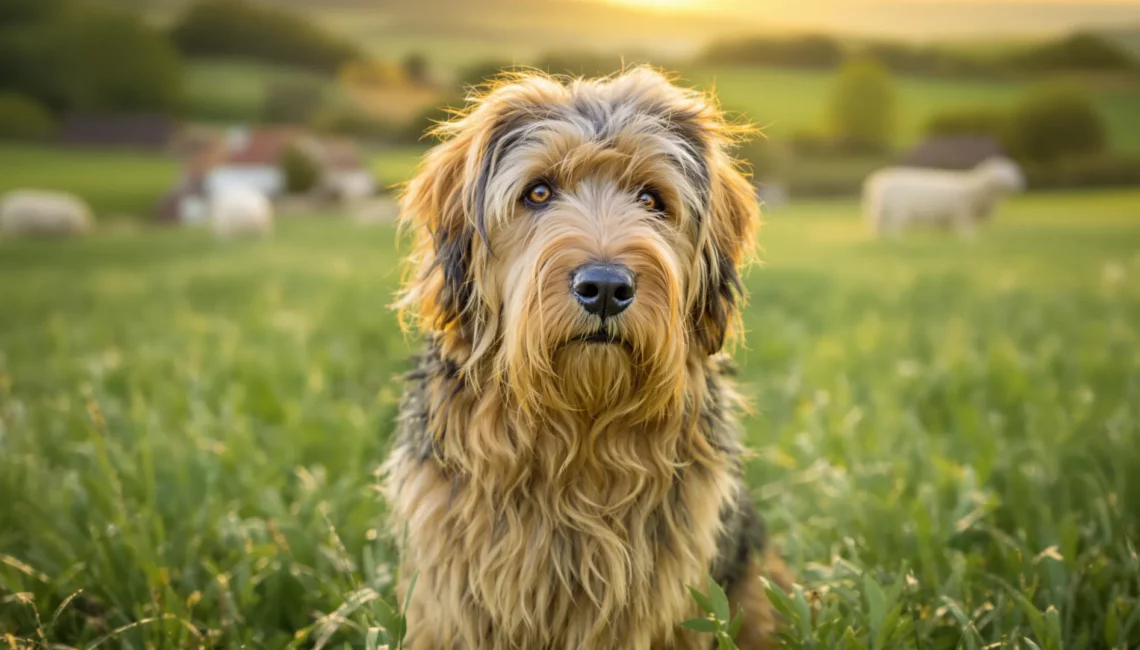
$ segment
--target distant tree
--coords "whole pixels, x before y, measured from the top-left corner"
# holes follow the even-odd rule
[[[840,145],[854,151],[883,151],[890,147],[894,135],[897,106],[895,91],[890,74],[880,63],[867,59],[855,59],[846,63],[839,74],[830,98],[830,117],[835,136]]]
[[[192,4],[171,30],[171,36],[179,49],[188,56],[227,56],[304,67],[333,74],[348,62],[360,57],[360,52],[353,44],[321,29],[312,22],[286,10],[245,0],[201,0]]]
[[[61,47],[67,60],[66,65],[73,78],[75,93],[71,99],[74,109],[94,111],[164,111],[176,109],[181,97],[182,66],[180,56],[165,36],[146,23],[139,15],[130,12],[91,8],[77,15],[65,27]]]
[[[7,26],[21,25],[50,19],[56,17],[65,7],[70,0],[3,0],[0,4],[0,30]]]
[[[1026,162],[1049,164],[1068,157],[1100,153],[1108,148],[1108,131],[1106,122],[1095,106],[1087,97],[1070,88],[1047,88],[1030,95],[1016,106],[1010,121],[1006,139],[1013,155]]]
[[[423,53],[417,52],[413,52],[405,56],[401,64],[405,75],[409,82],[419,85],[429,85],[431,82],[429,64],[427,57]]]
[[[844,48],[836,39],[821,35],[805,35],[792,37],[755,37],[717,42],[706,48],[699,58],[700,62],[722,65],[766,65],[799,68],[835,68],[841,64],[844,58]]]
[[[1025,51],[1012,55],[1012,64],[1020,68],[1037,72],[1076,70],[1121,71],[1136,69],[1140,64],[1125,50],[1102,36],[1089,33],[1076,33],[1056,41],[1048,42]]]
[[[321,172],[319,165],[308,153],[298,146],[290,146],[283,153],[279,165],[285,180],[286,189],[290,193],[304,193],[313,190],[320,181]]]
[[[0,139],[18,139],[31,140],[43,138],[51,134],[55,126],[53,118],[45,107],[31,98],[15,93],[0,93]]]
[[[92,4],[77,4],[51,20],[38,22],[16,30],[6,42],[7,54],[4,64],[0,64],[0,88],[24,93],[56,111],[121,112],[171,111],[179,104],[182,75],[180,56],[162,33],[154,29],[135,13]]]
[[[892,72],[898,74],[945,76],[976,75],[991,75],[1006,72],[1002,66],[965,53],[938,46],[920,45],[897,41],[873,41],[863,45],[860,51],[862,55],[879,61]]]

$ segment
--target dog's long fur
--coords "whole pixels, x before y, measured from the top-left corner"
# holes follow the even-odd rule
[[[408,614],[411,650],[707,648],[710,640],[679,626],[698,612],[684,586],[701,585],[710,571],[745,611],[741,648],[767,647],[775,623],[758,577],[765,572],[782,579],[778,562],[765,558],[763,531],[740,475],[736,397],[721,350],[736,328],[741,290],[738,269],[750,254],[759,214],[753,191],[729,153],[743,129],[730,125],[712,101],[643,67],[609,79],[564,81],[537,74],[507,76],[472,99],[466,111],[437,129],[443,142],[431,151],[403,197],[401,218],[416,240],[400,303],[404,317],[428,335],[427,347],[409,381],[384,482],[396,536],[404,540],[400,598],[411,576],[418,575]],[[591,260],[622,264],[636,275],[636,298],[628,311],[603,321],[581,309],[570,296],[570,274]],[[520,199],[535,180],[547,182],[557,195],[540,209]],[[647,210],[635,200],[643,188],[656,189],[666,206],[663,214]],[[600,328],[614,341],[600,344],[573,340]]]

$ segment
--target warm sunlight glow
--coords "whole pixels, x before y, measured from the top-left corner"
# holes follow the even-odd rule
[[[641,8],[650,8],[670,10],[677,9],[693,9],[702,7],[702,0],[610,0],[610,3]]]

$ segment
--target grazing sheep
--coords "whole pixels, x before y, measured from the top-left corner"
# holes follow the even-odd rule
[[[0,233],[15,236],[63,237],[83,234],[90,230],[93,220],[90,208],[79,198],[66,193],[35,190],[19,190],[8,193],[0,202]]]
[[[273,227],[273,208],[268,198],[258,191],[250,188],[231,188],[218,192],[211,201],[210,218],[213,230],[217,237],[225,239],[253,236],[263,236],[269,234]]]
[[[1004,196],[1022,191],[1025,186],[1025,179],[1019,167],[1009,159],[994,156],[968,171],[956,171],[906,167],[892,167],[881,170],[868,177],[863,188],[864,216],[877,233],[894,235],[911,225],[930,225],[951,227],[961,234],[971,234],[977,223],[988,219],[997,201]]]

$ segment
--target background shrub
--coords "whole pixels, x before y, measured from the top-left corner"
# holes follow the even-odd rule
[[[401,62],[401,67],[407,80],[413,84],[424,85],[428,85],[432,84],[430,65],[426,56],[420,52],[411,52],[404,57]]]
[[[1065,157],[1102,153],[1106,149],[1108,142],[1107,126],[1104,119],[1089,99],[1078,92],[1063,88],[1051,88],[1032,93],[1016,106],[1010,120],[1005,142],[1013,155],[1024,162],[1048,164]]]
[[[51,135],[55,125],[51,115],[43,105],[28,97],[20,94],[0,92],[0,139],[41,139]]]
[[[1140,186],[1140,157],[1133,155],[1123,155],[1102,153],[1060,159],[1049,164],[1029,164],[1024,167],[1029,185],[1033,189],[1053,189],[1115,187],[1133,187]]]
[[[306,152],[298,146],[290,146],[283,152],[279,165],[284,177],[287,191],[292,194],[305,193],[315,189],[321,178],[321,172],[319,164]]]
[[[1003,139],[1008,128],[1009,117],[1007,112],[996,108],[988,107],[975,107],[977,108],[954,109],[934,114],[927,122],[922,131],[927,135],[988,135],[999,139]]]
[[[859,59],[850,61],[843,66],[829,101],[829,113],[836,140],[840,146],[853,152],[858,151],[874,152],[888,149],[893,139],[897,101],[892,80],[889,73],[881,63],[870,59]]]
[[[171,31],[171,38],[185,55],[241,58],[308,68],[331,73],[361,55],[352,43],[332,35],[299,16],[281,9],[239,0],[202,0],[191,5]]]

